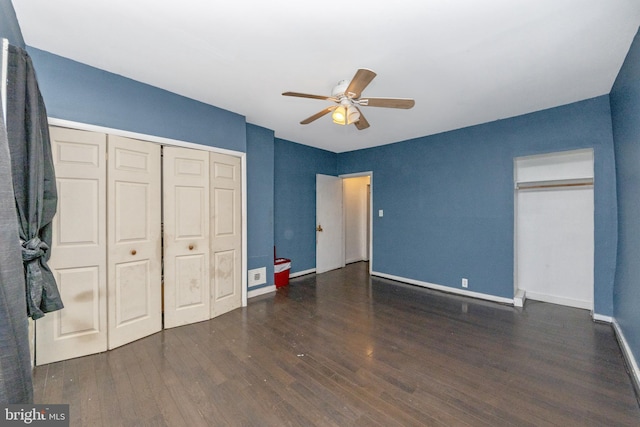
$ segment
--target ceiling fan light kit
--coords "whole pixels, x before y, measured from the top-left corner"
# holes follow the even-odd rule
[[[337,124],[344,125],[346,124],[346,111],[344,107],[345,106],[339,106],[333,111],[332,116],[333,122]]]
[[[324,100],[330,100],[340,105],[336,106],[331,106],[301,121],[300,124],[308,124],[333,111],[332,118],[334,123],[342,125],[353,124],[360,130],[368,128],[369,124],[360,110],[357,106],[364,106],[409,109],[415,105],[415,100],[407,98],[361,98],[361,92],[366,88],[376,75],[376,73],[367,69],[359,69],[356,73],[351,81],[345,80],[341,80],[333,89],[330,97],[326,96],[308,94],[296,92],[285,92],[281,95]]]
[[[333,111],[332,118],[333,122],[337,124],[344,125],[351,124],[357,122],[360,118],[361,114],[355,106],[351,105],[341,105]]]
[[[357,122],[360,118],[360,113],[357,108],[352,105],[351,105],[347,107],[347,124],[351,124]]]

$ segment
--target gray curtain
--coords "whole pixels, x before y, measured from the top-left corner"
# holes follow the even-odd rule
[[[28,327],[25,297],[25,286],[17,217],[15,207],[8,142],[2,111],[0,104],[0,403],[33,403],[33,390],[28,335]]]
[[[61,309],[63,306],[55,280],[47,264],[50,256],[52,222],[57,206],[57,195],[54,169],[48,130],[47,115],[44,103],[39,90],[33,65],[27,52],[18,47],[9,46],[7,90],[7,130],[11,160],[15,202],[19,223],[19,230],[25,273],[27,308],[28,315],[34,319],[42,317],[45,313]]]

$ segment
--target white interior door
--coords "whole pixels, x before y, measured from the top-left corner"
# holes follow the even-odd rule
[[[163,151],[163,202],[164,256],[164,327],[168,328],[210,319],[210,291],[209,268],[210,256],[209,233],[210,188],[209,181],[209,152],[183,148],[164,146]]]
[[[110,135],[108,143],[109,160],[108,173],[108,285],[109,297],[108,318],[109,330],[108,347],[111,349],[159,331],[162,327],[161,264],[161,170],[160,145],[148,142]]]
[[[342,179],[338,177],[318,174],[316,176],[316,273],[321,273],[345,266],[344,247],[343,208],[343,194]]]
[[[210,153],[210,174],[211,190],[210,211],[211,259],[210,263],[211,279],[211,318],[215,317],[242,306],[242,181],[241,158],[217,153]]]
[[[106,134],[95,133],[55,127],[51,127],[50,132],[55,169],[58,195],[58,210],[53,222],[52,256],[49,263],[57,282],[65,308],[51,313],[36,321],[36,364],[40,365],[100,352],[107,350],[107,312],[106,206]]]

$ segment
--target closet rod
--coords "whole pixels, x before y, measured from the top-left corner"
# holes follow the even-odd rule
[[[516,190],[540,189],[563,188],[570,187],[593,186],[593,179],[588,179],[588,180],[569,182],[565,181],[555,182],[542,182],[520,183],[516,183]]]
[[[7,96],[7,90],[8,68],[8,48],[9,44],[8,39],[2,37],[2,65],[1,76],[2,82],[0,86],[1,100],[2,104],[3,118],[6,126]]]

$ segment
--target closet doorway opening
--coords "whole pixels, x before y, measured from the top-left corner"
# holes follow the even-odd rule
[[[571,151],[515,158],[515,245],[514,294],[516,302],[525,298],[585,309],[593,311],[594,273],[594,196],[593,149]]]

